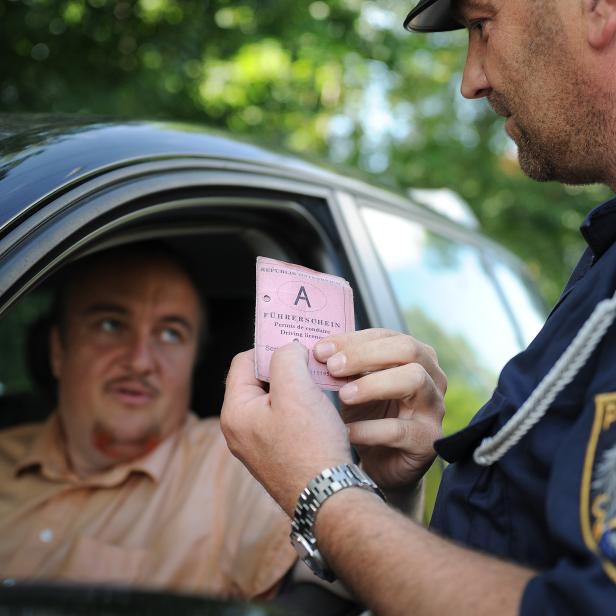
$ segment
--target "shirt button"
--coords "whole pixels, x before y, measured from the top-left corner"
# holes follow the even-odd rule
[[[53,540],[54,536],[54,534],[52,530],[47,528],[47,529],[42,530],[39,534],[39,539],[44,543],[49,543]]]

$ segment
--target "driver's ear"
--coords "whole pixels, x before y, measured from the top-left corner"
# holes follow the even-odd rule
[[[56,325],[51,328],[49,335],[49,349],[50,355],[49,359],[52,373],[55,378],[59,379],[62,373],[63,355],[61,336],[58,326]]]
[[[583,0],[583,10],[587,26],[587,39],[589,43],[594,49],[599,50],[604,49],[616,41],[616,0]]]

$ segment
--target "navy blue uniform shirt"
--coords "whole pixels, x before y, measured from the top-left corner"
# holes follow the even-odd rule
[[[616,614],[616,325],[611,326],[582,370],[556,398],[542,420],[496,463],[489,467],[479,467],[473,460],[472,453],[484,437],[494,435],[524,402],[567,347],[600,300],[612,297],[616,289],[616,197],[593,210],[580,229],[589,245],[563,293],[540,333],[527,349],[506,364],[491,400],[480,410],[466,429],[436,443],[437,452],[450,463],[444,474],[431,524],[437,531],[467,545],[538,570],[524,591],[521,615]]]

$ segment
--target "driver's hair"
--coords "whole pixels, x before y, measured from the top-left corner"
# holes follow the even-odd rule
[[[200,316],[200,323],[197,356],[201,352],[205,344],[205,340],[207,329],[207,309],[197,279],[188,262],[177,252],[167,244],[159,240],[149,240],[136,243],[122,245],[95,252],[77,260],[65,267],[54,279],[54,288],[50,314],[50,325],[58,327],[61,341],[63,341],[66,331],[68,310],[73,290],[82,280],[86,279],[93,268],[104,261],[129,262],[134,259],[158,261],[163,260],[172,264],[185,274],[198,297]]]

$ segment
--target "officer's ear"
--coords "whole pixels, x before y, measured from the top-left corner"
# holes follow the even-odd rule
[[[616,0],[583,0],[583,11],[587,26],[587,38],[590,45],[597,50],[601,50],[616,42]]]

